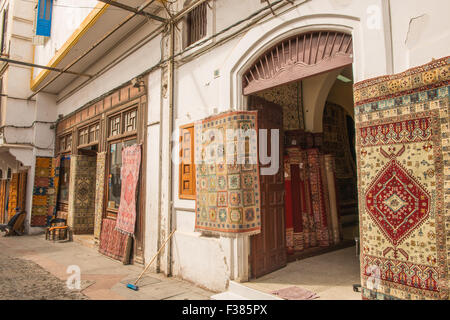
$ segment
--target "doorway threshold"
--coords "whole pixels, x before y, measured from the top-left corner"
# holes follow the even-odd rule
[[[344,249],[337,250],[323,254],[290,263],[286,267],[256,279],[240,284],[266,294],[271,294],[275,291],[295,287],[315,293],[318,300],[361,300],[361,293],[353,291],[353,284],[360,284],[360,264],[359,257],[356,253],[356,247],[352,246]]]
[[[291,254],[287,254],[287,262],[289,263],[320,255],[324,254],[338,250],[343,249],[350,247],[355,246],[355,241],[353,240],[344,240],[339,243],[331,246],[325,247],[315,247],[306,249],[302,251],[298,251]]]

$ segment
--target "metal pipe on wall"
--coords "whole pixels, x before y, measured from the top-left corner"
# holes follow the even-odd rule
[[[174,207],[173,198],[173,175],[172,156],[173,140],[171,136],[173,131],[173,125],[174,94],[175,92],[174,87],[175,83],[174,79],[175,63],[174,59],[175,45],[175,26],[172,21],[169,25],[170,34],[169,45],[169,53],[170,57],[168,68],[169,76],[168,74],[169,88],[169,147],[168,154],[169,158],[168,169],[169,179],[168,198],[169,204],[168,227],[168,233],[172,232],[173,224]],[[168,268],[167,273],[168,276],[172,275],[172,241],[170,241],[168,245],[167,264]]]
[[[70,71],[66,70],[65,72],[63,69],[52,67],[45,66],[28,62],[11,59],[3,57],[0,57],[0,61],[3,61],[9,63],[26,66],[30,67],[34,67],[53,71],[63,73],[73,74],[74,75],[88,77],[92,77],[92,75],[88,74]]]

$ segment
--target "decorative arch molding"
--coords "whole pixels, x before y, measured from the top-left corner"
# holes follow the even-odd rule
[[[344,67],[353,63],[353,56],[352,35],[338,31],[326,31],[315,31],[304,33],[285,39],[274,46],[258,57],[254,63],[245,71],[242,77],[242,82],[243,94],[247,95],[273,87],[332,70]]]

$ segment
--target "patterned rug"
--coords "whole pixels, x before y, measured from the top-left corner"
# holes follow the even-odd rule
[[[59,188],[60,165],[62,157],[58,156],[52,159],[52,164],[49,181],[49,186],[47,191],[48,195],[48,214],[47,212],[48,217],[55,217],[57,213],[57,200]]]
[[[253,235],[261,232],[259,181],[259,172],[257,148],[256,143],[252,144],[246,138],[245,155],[237,160],[239,145],[238,140],[227,134],[226,129],[241,130],[245,133],[257,132],[257,112],[253,111],[246,112],[231,112],[208,118],[195,125],[196,186],[197,190],[196,201],[196,211],[195,230],[230,237],[236,237],[240,235]],[[254,164],[249,163],[251,158],[256,159]]]
[[[105,179],[106,157],[106,152],[102,152],[97,154],[96,184],[95,207],[94,235],[95,240],[100,238],[102,218],[103,214],[104,204],[104,193]]]
[[[308,161],[308,169],[311,192],[311,199],[314,218],[314,226],[315,226],[318,245],[322,247],[326,247],[330,245],[330,241],[328,224],[328,220],[326,202],[327,201],[322,172],[322,168],[321,154],[317,148],[307,149]]]
[[[286,191],[285,205],[286,221],[290,220],[292,227],[292,236],[286,231],[287,240],[292,237],[292,246],[295,251],[300,251],[310,247],[311,243],[311,237],[313,222],[310,221],[309,207],[307,205],[310,200],[309,190],[307,186],[308,180],[305,167],[306,163],[304,158],[305,152],[298,147],[291,147],[286,148],[285,165],[285,185],[289,187]]]
[[[444,193],[450,189],[450,175],[443,174],[450,169],[448,158],[449,147],[448,138],[450,133],[449,120],[449,100],[450,58],[446,57],[396,75],[382,77],[355,84],[354,92],[357,138],[357,155],[360,214],[362,294],[364,299],[449,299],[448,276],[450,239],[446,238],[446,222],[450,217],[450,197],[444,198]]]
[[[102,228],[100,237],[99,250],[100,253],[116,260],[122,261],[125,265],[129,263],[131,248],[132,239],[129,235],[119,232],[115,229],[116,227],[116,220],[108,219],[103,219],[102,224]]]
[[[324,111],[323,119],[324,139],[323,151],[327,154],[334,154],[336,159],[335,168],[339,201],[343,210],[347,209],[351,214],[354,207],[356,214],[357,206],[357,184],[356,163],[352,155],[349,141],[346,117],[347,113],[341,106],[328,102],[327,101]]]
[[[288,254],[294,251],[294,236],[293,213],[293,207],[292,203],[293,199],[292,187],[291,170],[291,159],[292,159],[289,155],[285,155],[284,160],[284,171],[285,193],[285,199],[284,197],[285,205],[285,217],[286,239],[286,246],[288,250]]]
[[[325,166],[327,178],[328,190],[328,194],[330,206],[330,221],[329,228],[333,243],[336,244],[340,242],[341,236],[341,227],[340,218],[338,210],[338,206],[336,188],[335,164],[335,160],[334,155],[328,155],[330,154],[324,156],[325,162]]]
[[[48,191],[50,187],[50,178],[52,167],[52,158],[48,157],[36,157],[35,172],[33,195],[32,204],[31,222],[31,226],[42,227],[47,225],[47,217],[49,209],[49,196]]]
[[[16,212],[15,208],[18,207],[18,203],[19,183],[19,173],[13,173],[11,178],[9,187],[8,204],[8,221],[14,216]]]
[[[92,234],[94,229],[95,209],[95,203],[96,169],[96,156],[78,155],[72,155],[71,159],[69,205],[68,212],[68,224],[72,229],[74,234]]]
[[[116,229],[124,234],[134,235],[136,219],[136,193],[139,176],[141,157],[141,145],[134,145],[124,148],[122,151],[122,161],[121,176],[122,178],[120,203],[117,218]]]
[[[283,108],[283,128],[286,130],[295,130],[304,129],[304,123],[302,101],[301,95],[302,89],[301,90],[302,82],[300,81],[279,86],[255,93],[255,95],[265,99],[266,100],[277,104]]]
[[[272,291],[271,294],[275,295],[283,299],[288,300],[311,300],[319,298],[319,296],[314,292],[310,291],[306,289],[295,286],[291,286],[293,287],[289,287],[278,290]]]

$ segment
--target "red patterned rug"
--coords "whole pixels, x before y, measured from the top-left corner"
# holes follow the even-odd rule
[[[360,208],[362,293],[364,299],[440,299],[445,300],[449,299],[448,276],[448,253],[450,248],[446,235],[449,231],[446,225],[446,209],[450,203],[444,196],[450,182],[450,177],[443,172],[450,170],[449,162],[444,160],[443,150],[450,134],[449,109],[450,58],[446,57],[396,75],[377,78],[355,84],[354,91],[357,147],[359,204]]]
[[[132,238],[130,236],[115,230],[116,225],[116,221],[111,219],[102,219],[102,228],[100,237],[99,250],[100,253],[117,260],[122,261],[125,265],[129,262]]]
[[[117,230],[126,234],[133,235],[135,230],[136,214],[136,193],[139,177],[139,173],[141,158],[141,145],[133,145],[122,150],[122,159],[121,178],[122,176],[120,207],[118,211],[116,228]]]

